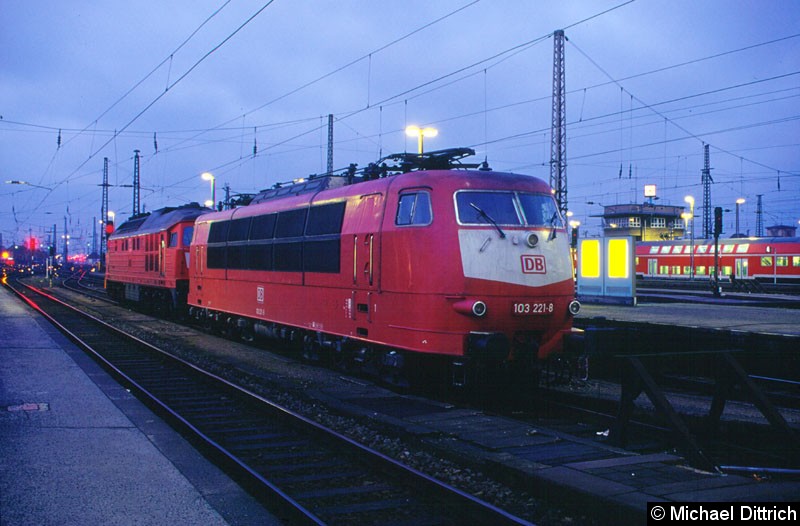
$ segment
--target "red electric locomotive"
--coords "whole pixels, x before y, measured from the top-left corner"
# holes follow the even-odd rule
[[[189,308],[193,317],[249,339],[258,335],[294,341],[310,356],[329,350],[335,359],[394,375],[413,357],[442,356],[453,366],[454,383],[463,383],[470,365],[516,363],[518,368],[533,366],[537,360],[561,349],[580,305],[575,300],[568,237],[549,186],[535,177],[473,169],[478,165],[459,165],[460,158],[475,153],[468,149],[454,149],[420,155],[402,154],[390,157],[400,163],[396,171],[372,165],[357,176],[354,167],[344,176],[322,176],[262,192],[247,206],[198,216],[191,249]]]
[[[718,244],[719,264],[719,277],[727,279],[754,279],[763,283],[800,283],[800,238],[738,238],[720,239]],[[651,278],[686,279],[692,277],[692,262],[694,266],[694,279],[709,279],[713,274],[715,267],[715,255],[714,241],[701,239],[693,242],[686,240],[642,242],[636,244],[636,271],[639,276]]]
[[[132,217],[124,223],[109,237],[106,264],[106,292],[114,299],[132,301],[153,307],[157,310],[171,311],[185,308],[189,286],[188,265],[188,253],[196,217],[212,210],[194,203],[175,208],[166,208]]]

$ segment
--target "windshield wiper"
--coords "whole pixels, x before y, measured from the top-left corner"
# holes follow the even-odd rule
[[[499,234],[502,239],[506,238],[504,231],[500,227],[496,221],[491,217],[482,209],[473,203],[469,202],[470,206],[474,208],[479,214],[495,227]]]
[[[556,238],[556,222],[559,216],[557,210],[553,215],[550,220],[550,224],[552,229],[549,236],[548,237],[548,241],[550,241]]]

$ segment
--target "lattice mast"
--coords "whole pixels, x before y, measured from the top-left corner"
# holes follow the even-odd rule
[[[759,194],[757,197],[756,225],[756,237],[764,237],[763,216],[763,211],[762,200],[763,194]]]
[[[565,99],[565,74],[564,43],[566,38],[563,30],[555,30],[554,35],[554,49],[553,72],[551,143],[550,178],[550,185],[554,192],[554,196],[562,216],[565,218],[568,209],[567,200],[566,153],[566,122]]]
[[[106,226],[108,219],[108,186],[108,158],[104,157],[102,192],[101,211],[100,222],[102,226],[100,237],[100,258],[101,262],[105,261],[104,255],[107,253],[107,241]]]
[[[134,216],[140,214],[140,150],[134,150],[134,165],[133,188],[133,206],[132,213]]]
[[[333,114],[328,114],[328,130],[327,157],[327,174],[330,175],[333,173]]]
[[[709,150],[709,145],[704,143],[704,167],[701,173],[702,175],[701,180],[703,187],[703,237],[708,240],[712,235],[712,221],[711,192],[711,184],[713,181],[711,174]]]

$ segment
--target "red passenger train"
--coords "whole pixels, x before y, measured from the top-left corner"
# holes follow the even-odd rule
[[[800,283],[800,238],[738,238],[720,239],[718,248],[719,260],[719,278],[753,279],[763,283]],[[687,240],[640,242],[636,244],[636,271],[639,276],[651,278],[686,279],[692,277],[692,259],[694,264],[694,277],[709,279],[713,274],[715,267],[715,257],[714,240]]]
[[[459,159],[474,152],[466,148],[417,155],[403,154],[389,157],[400,163],[396,171],[370,164],[362,175],[324,176],[262,192],[247,206],[197,216],[190,253],[188,307],[192,317],[248,339],[260,335],[294,342],[312,357],[327,351],[342,362],[395,374],[408,361],[423,356],[440,356],[452,366],[454,383],[464,382],[473,365],[514,364],[513,369],[532,370],[536,361],[562,349],[580,305],[575,300],[568,237],[549,185],[536,178],[458,164]],[[110,281],[116,270],[109,267]]]

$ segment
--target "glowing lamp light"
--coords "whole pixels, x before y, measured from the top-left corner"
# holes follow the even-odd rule
[[[425,137],[430,138],[438,136],[438,130],[431,127],[427,127],[421,128],[417,126],[408,126],[405,130],[406,135],[409,137],[414,137],[418,138],[418,154],[421,155],[423,154],[423,138]]]

